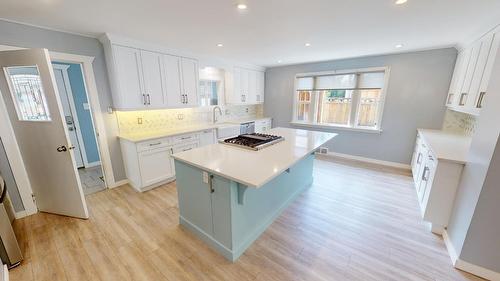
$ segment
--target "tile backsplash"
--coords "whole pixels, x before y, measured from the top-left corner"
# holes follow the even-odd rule
[[[205,107],[178,109],[147,110],[141,111],[117,111],[116,113],[120,134],[124,135],[143,134],[151,133],[185,127],[196,126],[212,122],[212,114],[213,106]],[[225,106],[220,106],[224,115],[218,119],[221,121],[232,119],[243,119],[263,116],[263,105],[227,105]]]
[[[475,131],[476,125],[476,117],[465,113],[458,112],[447,109],[445,115],[443,126],[442,130],[463,134],[468,136],[472,136]]]

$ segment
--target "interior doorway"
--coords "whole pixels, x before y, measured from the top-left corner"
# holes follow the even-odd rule
[[[81,65],[77,63],[70,63],[66,62],[52,61],[56,82],[61,100],[62,108],[66,125],[69,133],[70,140],[74,147],[75,160],[78,170],[83,190],[85,195],[91,194],[105,189],[106,187],[98,146],[93,119],[90,106]]]

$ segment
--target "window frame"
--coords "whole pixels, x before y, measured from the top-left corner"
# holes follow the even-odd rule
[[[294,80],[294,86],[292,118],[290,123],[293,125],[325,129],[338,129],[354,131],[371,132],[382,132],[382,121],[388,86],[390,74],[390,66],[385,66],[383,67],[375,67],[352,69],[338,70],[318,72],[300,73],[296,73]],[[298,78],[314,76],[336,75],[349,74],[357,74],[366,73],[369,72],[384,72],[384,84],[382,89],[378,108],[377,109],[377,118],[375,127],[361,126],[358,125],[359,112],[361,103],[360,100],[359,89],[354,91],[351,104],[350,121],[348,125],[318,123],[316,118],[311,121],[305,122],[297,119],[299,101],[298,100]],[[319,110],[319,99],[315,92],[320,92],[323,90],[315,90],[311,90],[311,95],[316,97],[311,97],[311,104],[310,108],[314,111],[309,115],[316,117]],[[356,83],[360,83],[358,79]]]

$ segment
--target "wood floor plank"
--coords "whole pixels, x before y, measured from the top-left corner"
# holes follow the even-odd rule
[[[42,280],[108,280],[112,281],[153,280],[235,280],[239,281],[268,280],[322,281],[327,280],[483,280],[477,277],[453,268],[441,237],[432,234],[422,220],[411,176],[405,171],[384,168],[341,160],[333,162],[318,158],[315,162],[313,186],[298,197],[235,263],[229,262],[180,225],[176,187],[174,182],[144,193],[138,193],[127,185],[86,196],[90,212],[90,220],[82,220],[41,213],[17,221],[13,224],[26,260],[11,272],[11,280],[35,281]]]

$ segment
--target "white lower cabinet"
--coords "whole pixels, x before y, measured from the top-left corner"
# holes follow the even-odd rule
[[[167,137],[152,140],[135,142],[124,138],[120,139],[120,141],[127,177],[131,186],[138,191],[143,192],[171,181],[175,180],[175,172],[173,158],[170,156],[175,153],[186,151],[202,146],[215,143],[215,129],[206,129],[206,130]]]
[[[163,148],[153,149],[148,151],[140,152],[138,158],[140,170],[141,178],[141,182],[143,186],[150,186],[154,184],[168,179],[174,177],[173,160],[171,159],[172,151],[172,147],[165,147]]]
[[[417,139],[413,155],[411,167],[419,204],[423,220],[431,223],[431,231],[437,234],[441,234],[448,224],[454,201],[456,192],[463,168],[464,164],[437,158],[423,136],[419,132]]]

